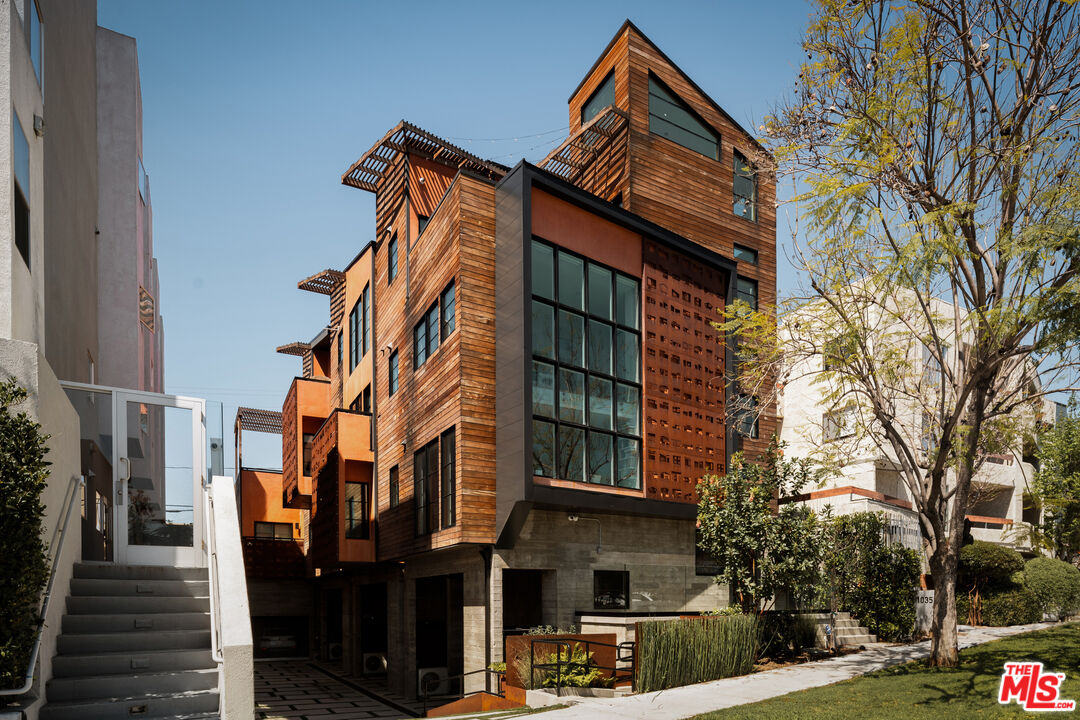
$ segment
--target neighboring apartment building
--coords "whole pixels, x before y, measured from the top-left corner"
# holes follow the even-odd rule
[[[918,517],[895,455],[868,411],[850,394],[830,405],[843,375],[842,361],[830,362],[841,351],[836,340],[820,330],[821,337],[809,338],[825,320],[807,320],[808,315],[788,319],[781,333],[802,333],[788,339],[800,359],[785,369],[780,405],[780,439],[787,443],[786,452],[795,457],[823,457],[840,468],[820,487],[807,489],[800,499],[821,512],[827,505],[835,515],[866,511],[883,512],[889,517],[893,539],[918,550],[922,547]],[[999,453],[983,455],[973,481],[967,515],[972,538],[1011,546],[1026,553],[1034,553],[1021,523],[1038,521],[1039,515],[1027,489],[1037,467],[1034,439],[1040,427],[1055,423],[1061,404],[1039,398],[1016,412],[1019,423],[1014,436]],[[922,326],[922,312],[901,293],[886,305],[889,313],[868,311],[870,316],[890,319],[867,323],[872,329],[871,344],[886,345],[902,359],[904,370],[891,382],[883,380],[884,394],[894,400],[905,440],[918,450],[920,462],[927,462],[934,448],[933,415],[926,408],[933,407],[943,388],[940,363],[912,329]],[[939,300],[933,310],[940,321],[939,333],[944,339],[948,367],[959,368],[967,343],[954,339],[952,306]],[[819,352],[806,354],[807,347],[819,348]]]
[[[325,270],[300,282],[300,288],[329,296],[329,324],[312,340],[279,347],[304,359],[282,407],[282,506],[304,513],[305,522],[281,539],[305,544],[308,575],[316,592],[310,640],[313,654],[343,661],[348,672],[387,670],[391,688],[414,697],[420,672],[453,677],[502,659],[503,637],[539,624],[624,628],[634,616],[702,611],[728,605],[728,594],[696,556],[696,482],[704,473],[724,473],[736,448],[757,455],[776,428],[771,407],[740,436],[727,412],[730,391],[724,379],[733,348],[710,324],[736,296],[769,307],[775,302],[775,187],[752,170],[764,149],[629,21],[621,27],[569,98],[570,136],[537,167],[524,161],[512,169],[481,159],[407,122],[394,126],[346,171],[343,183],[376,194],[374,239],[342,270]],[[275,609],[251,590],[253,622]],[[464,685],[483,687],[482,675],[473,675]]]
[[[139,292],[127,282],[128,266],[134,278],[137,263],[147,271],[139,280],[157,296],[156,271],[150,263],[149,198],[139,220],[132,210],[128,245],[113,247],[122,232],[102,228],[113,221],[106,199],[139,193],[135,142],[141,124],[135,71],[131,102],[121,104],[100,81],[101,63],[110,61],[110,41],[117,38],[133,61],[135,41],[97,28],[97,3],[80,0],[12,0],[0,12],[0,95],[10,110],[0,115],[0,169],[0,258],[0,379],[14,378],[30,394],[24,407],[49,436],[50,481],[43,498],[46,508],[42,538],[49,544],[71,501],[83,503],[81,524],[78,510],[72,511],[72,527],[55,562],[54,598],[45,621],[32,695],[22,698],[27,718],[37,718],[50,679],[73,564],[81,559],[103,559],[108,548],[109,502],[113,495],[112,470],[95,464],[88,444],[112,440],[105,402],[87,403],[66,394],[59,382],[102,383],[137,389],[162,390],[161,338],[138,338]],[[120,143],[131,137],[128,157],[100,152],[102,146]],[[124,365],[129,358],[145,358],[154,365],[148,374],[136,363]],[[83,496],[78,498],[78,476],[89,478]],[[125,313],[136,320],[123,333]],[[160,329],[160,317],[155,308],[153,321]]]

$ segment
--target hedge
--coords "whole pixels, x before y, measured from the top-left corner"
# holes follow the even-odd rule
[[[1025,565],[1025,583],[1037,598],[1044,613],[1056,616],[1064,616],[1076,613],[1080,606],[1080,570],[1066,562],[1054,558],[1040,557],[1028,561]]]
[[[1030,589],[1023,587],[1012,589],[991,591],[981,596],[982,610],[982,624],[988,626],[1004,626],[1028,624],[1041,621],[1043,613],[1040,601]],[[969,596],[965,593],[958,593],[956,601],[958,622],[969,625]]]

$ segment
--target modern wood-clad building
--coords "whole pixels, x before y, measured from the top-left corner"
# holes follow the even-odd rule
[[[385,672],[392,690],[414,697],[421,670],[451,678],[503,660],[503,637],[535,625],[622,626],[632,617],[704,611],[727,605],[729,599],[695,551],[696,482],[706,473],[724,473],[734,451],[760,452],[776,427],[772,407],[751,418],[730,412],[736,392],[725,379],[735,348],[713,326],[721,309],[738,298],[768,306],[776,301],[775,187],[753,170],[765,150],[634,25],[626,21],[569,98],[570,136],[541,162],[507,167],[482,159],[403,120],[347,169],[342,183],[376,194],[374,238],[344,270],[324,270],[298,284],[330,297],[328,323],[312,341],[279,348],[302,357],[304,374],[291,385],[282,409],[282,507],[300,510],[306,525],[288,539],[305,542],[305,575],[315,597],[309,630],[311,653],[343,662],[350,673]],[[267,605],[252,597],[253,617]]]

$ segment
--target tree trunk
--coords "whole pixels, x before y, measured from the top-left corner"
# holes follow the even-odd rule
[[[937,667],[956,667],[958,663],[957,632],[957,620],[955,598],[958,565],[959,545],[953,542],[953,538],[943,538],[938,550],[930,559],[931,574],[934,582],[934,597],[930,665]]]

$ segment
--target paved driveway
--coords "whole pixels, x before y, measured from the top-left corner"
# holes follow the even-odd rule
[[[256,718],[271,720],[351,720],[374,718],[409,718],[407,714],[333,678],[314,668],[306,661],[268,661],[255,663],[254,683]]]

